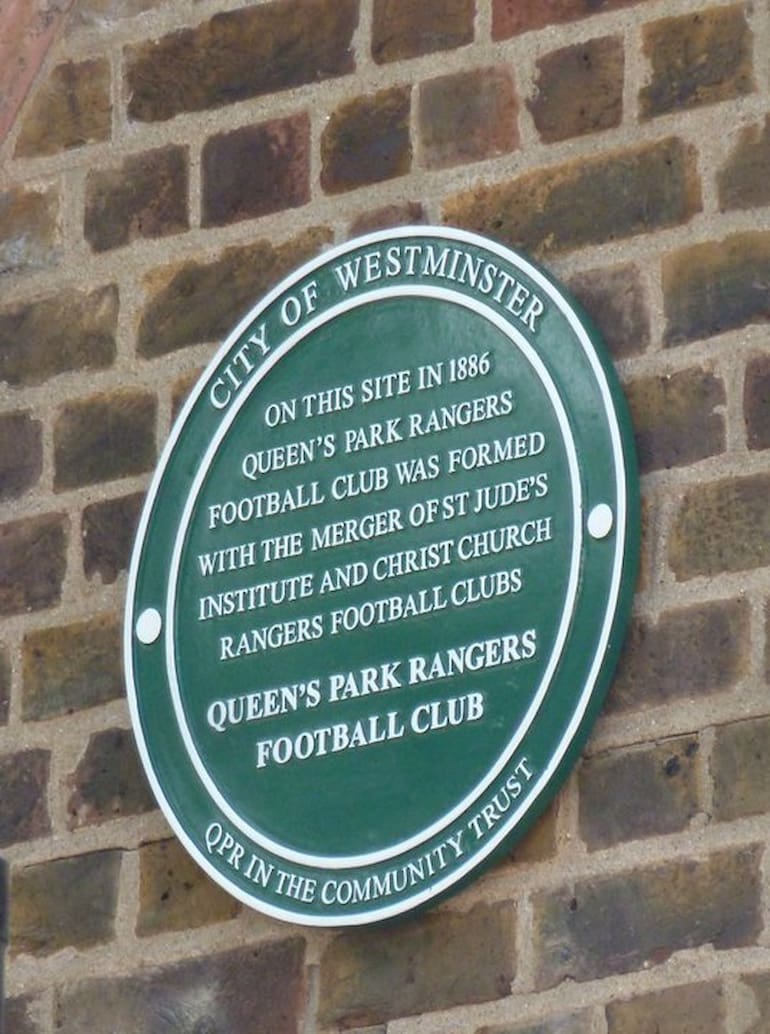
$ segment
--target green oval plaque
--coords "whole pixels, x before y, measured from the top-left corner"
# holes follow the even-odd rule
[[[370,235],[328,252],[279,284],[234,330],[192,392],[162,456],[143,513],[131,567],[125,633],[126,666],[133,723],[149,779],[171,824],[196,860],[236,897],[273,916],[320,926],[381,921],[424,906],[466,881],[528,828],[565,778],[601,705],[620,647],[630,606],[638,548],[638,499],[631,433],[621,393],[594,330],[557,285],[530,261],[494,243],[457,230],[419,227]]]

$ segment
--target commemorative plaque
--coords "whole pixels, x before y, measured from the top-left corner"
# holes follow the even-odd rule
[[[624,402],[595,330],[557,284],[529,260],[490,241],[454,229],[417,227],[369,235],[325,253],[280,283],[232,332],[193,391],[163,452],[142,516],[131,566],[125,632],[125,658],[132,717],[144,766],[165,814],[195,860],[237,898],[273,916],[314,925],[350,925],[382,920],[419,909],[462,885],[525,832],[555,793],[579,753],[608,686],[629,613],[638,548],[638,499],[632,440]]]

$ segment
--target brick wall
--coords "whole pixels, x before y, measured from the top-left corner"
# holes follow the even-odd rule
[[[770,8],[767,3],[709,3],[697,0],[302,0],[74,0],[0,155],[0,849],[12,864],[9,1033],[308,1034],[345,1028],[392,1034],[759,1034],[770,1030],[770,601]],[[125,703],[119,644],[127,559],[144,491],[174,413],[218,342],[269,285],[327,245],[366,229],[422,220],[478,230],[531,253],[571,286],[603,329],[632,407],[642,473],[644,532],[635,616],[616,681],[582,762],[546,816],[511,856],[461,894],[417,920],[357,932],[307,931],[241,909],[187,859],[158,812],[138,767]]]

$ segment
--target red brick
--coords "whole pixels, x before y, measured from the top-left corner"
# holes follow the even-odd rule
[[[15,387],[39,384],[58,374],[78,370],[84,371],[109,367],[116,356],[116,336],[119,302],[117,286],[111,285],[89,291],[69,289],[37,301],[14,305],[0,311],[0,379]]]
[[[420,87],[418,116],[422,159],[427,168],[438,168],[490,158],[514,150],[519,144],[518,124],[518,104],[512,77],[506,68],[489,68],[452,74],[429,80]]]
[[[644,50],[652,65],[652,80],[640,93],[641,117],[645,118],[734,98],[752,92],[755,87],[752,68],[752,36],[747,23],[745,4],[741,3],[728,7],[713,7],[696,13],[666,18],[645,25],[643,30]]]
[[[142,473],[151,469],[156,458],[155,427],[157,403],[154,396],[140,391],[126,390],[65,404],[58,417],[54,429],[54,458],[55,464],[54,489],[58,491]]]
[[[86,183],[84,235],[94,251],[99,252],[126,245],[137,239],[152,239],[180,232],[188,228],[188,153],[185,147],[169,146],[126,158],[118,168],[89,172]]]
[[[0,500],[15,498],[21,495],[39,480],[42,469],[42,423],[34,419],[28,411],[0,415]]]
[[[66,566],[68,522],[64,514],[48,514],[43,516],[23,519],[0,526],[0,614],[13,614],[44,609],[59,602]]]
[[[388,205],[359,215],[351,224],[349,228],[349,236],[353,237],[393,227],[425,224],[427,220],[424,208],[420,202],[405,202],[407,203]]]
[[[766,174],[770,164],[770,116],[766,116],[764,126],[757,124],[746,127],[740,133],[736,147],[717,175],[720,210],[747,209],[770,204],[770,177]]]
[[[51,830],[47,799],[50,764],[50,751],[38,749],[17,752],[0,757],[0,784],[4,788],[0,805],[0,846],[4,847],[14,843],[47,835]]]
[[[24,638],[22,646],[22,716],[25,721],[43,720],[101,704],[122,696],[124,692],[121,659],[121,630],[117,617],[101,616],[87,621],[29,632]]]
[[[546,142],[554,142],[615,127],[621,123],[623,107],[624,54],[622,40],[618,37],[604,37],[560,49],[549,53],[537,61],[538,76],[535,83],[536,93],[527,103],[541,139]]]
[[[750,231],[733,235],[721,241],[712,241],[687,247],[663,258],[662,270],[666,324],[664,344],[673,345],[708,337],[755,323],[764,323],[770,319],[770,282],[766,275],[770,260],[770,232]]]
[[[147,783],[136,749],[132,733],[125,729],[111,728],[92,735],[74,773],[68,778],[68,784],[73,790],[67,805],[69,830],[102,823],[117,817],[141,814],[152,810],[157,806],[154,797]]]
[[[326,193],[334,194],[404,175],[411,169],[412,151],[409,135],[410,88],[393,87],[369,96],[360,97],[344,103],[333,113],[324,129],[321,140],[321,185]]]
[[[405,3],[400,0],[374,0],[372,35],[372,56],[378,64],[415,57],[428,53],[457,48],[473,41],[474,0],[423,0],[419,3]]]
[[[77,983],[70,981],[58,989],[55,1007],[55,1029],[62,1034],[82,1034],[86,1031],[108,1031],[112,1034],[164,1033],[217,1034],[300,1034],[304,1004],[304,940],[299,936],[245,947],[219,954],[210,951],[198,958],[171,963],[161,967],[144,966],[134,975],[92,979]]]
[[[602,333],[605,342],[612,356],[619,359],[642,352],[648,347],[650,340],[649,318],[648,307],[639,269],[632,263],[601,269],[591,270],[574,275],[568,282],[569,287]]]
[[[722,985],[717,982],[684,985],[640,995],[627,1000],[610,1002],[606,1008],[608,1034],[725,1034],[725,1016],[726,1006]]]
[[[144,493],[136,493],[131,495],[88,505],[83,510],[82,529],[84,572],[89,580],[95,575],[99,576],[103,584],[112,584],[123,571],[127,570],[144,499]]]
[[[275,120],[214,136],[205,142],[202,155],[203,195],[203,226],[222,225],[303,205],[310,200],[309,166],[310,126],[308,117],[305,113],[288,118]]]
[[[59,203],[58,192],[53,188],[38,190],[17,187],[0,194],[0,275],[49,269],[58,265],[61,255],[59,227]]]
[[[510,994],[515,962],[515,912],[511,904],[476,905],[468,914],[433,913],[406,924],[340,934],[328,943],[321,960],[321,983],[318,1015],[320,1024],[345,1028],[366,1026],[404,1016],[497,999]]]
[[[493,16],[492,31],[493,39],[502,39],[553,24],[575,21],[592,15],[633,5],[642,0],[493,0],[492,12]]]
[[[213,108],[307,83],[344,75],[354,69],[351,41],[358,19],[358,0],[278,0],[272,3],[219,13],[197,27],[176,31],[160,39],[125,48],[128,117],[141,121],[165,120],[181,113]]]
[[[659,965],[680,950],[711,944],[717,951],[754,945],[762,928],[762,880],[760,867],[763,845],[721,850],[702,860],[678,860],[606,876],[591,877],[572,882],[555,890],[536,893],[533,898],[533,948],[535,959],[535,989],[542,990],[552,987],[564,980],[587,981]]]
[[[91,142],[109,140],[111,133],[110,65],[106,59],[94,59],[81,62],[69,61],[55,66],[42,84],[37,87],[30,103],[25,109],[15,151],[17,157],[51,155],[63,150],[79,147]]]
[[[694,150],[675,137],[526,174],[512,181],[489,186],[479,186],[448,198],[443,207],[443,219],[450,224],[473,230],[542,257],[687,222],[702,207]]]

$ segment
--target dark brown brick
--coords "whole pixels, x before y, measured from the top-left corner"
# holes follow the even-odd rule
[[[752,450],[761,450],[770,447],[770,356],[758,356],[747,362],[744,384],[743,407],[748,448]]]
[[[127,569],[144,498],[144,493],[136,493],[128,496],[91,504],[84,508],[82,519],[82,532],[85,576],[90,579],[98,574],[103,584],[111,584],[115,582],[119,574]]]
[[[182,408],[204,371],[202,368],[196,368],[187,373],[177,380],[173,386],[172,391],[172,419],[177,420]]]
[[[640,111],[642,119],[738,97],[751,92],[755,89],[752,68],[752,36],[747,23],[745,3],[725,7],[712,7],[697,13],[665,18],[645,25],[643,29],[644,52],[652,64],[651,82],[640,93]]]
[[[59,991],[55,1014],[56,1030],[63,1034],[81,1034],[85,1031],[108,1031],[112,1034],[160,1033],[165,1030],[203,1034],[235,1033],[240,1034],[298,1034],[303,1010],[304,984],[303,972],[305,943],[299,936],[218,954],[211,954],[159,968],[146,967],[135,975],[120,978],[110,977],[69,984]]]
[[[50,765],[50,752],[42,749],[32,749],[0,757],[0,785],[4,788],[0,805],[0,846],[4,847],[17,842],[45,836],[51,831],[47,802],[47,794]]]
[[[57,191],[53,188],[44,191],[28,190],[19,186],[0,194],[0,275],[48,269],[57,265],[61,254],[59,230],[59,200]],[[0,335],[0,352],[2,349],[2,335]]]
[[[685,248],[664,258],[662,269],[666,325],[664,344],[674,345],[711,336],[751,324],[767,322],[770,317],[770,282],[766,274],[770,261],[770,232],[751,231],[731,236],[721,241],[704,243]]]
[[[6,725],[8,721],[10,704],[12,677],[12,670],[9,656],[7,652],[4,648],[0,647],[0,725]]]
[[[672,374],[638,379],[624,385],[634,427],[640,473],[686,465],[724,451],[726,442],[723,409],[726,400],[724,386],[721,380],[705,370],[689,369]]]
[[[61,410],[54,428],[54,458],[55,464],[54,489],[58,491],[142,473],[152,468],[156,457],[155,428],[157,403],[154,396],[140,391],[127,390],[66,404]]]
[[[21,495],[39,480],[42,469],[42,423],[34,419],[28,411],[0,415],[0,500],[15,498]]]
[[[124,691],[121,662],[121,630],[118,620],[110,615],[61,627],[37,630],[24,636],[22,651],[23,686],[22,695],[22,716],[25,721],[47,719],[104,703],[122,696]]]
[[[44,1028],[42,1024],[41,1015],[43,1009],[40,999],[32,995],[21,995],[7,1000],[5,1007],[5,1028],[6,1034],[43,1034]]]
[[[113,728],[102,731],[91,736],[84,754],[68,782],[73,791],[67,803],[69,830],[102,823],[116,817],[141,814],[156,808],[155,800],[146,780],[135,746],[132,733],[126,729]]]
[[[770,116],[766,116],[764,126],[757,124],[744,128],[740,133],[736,147],[718,174],[719,201],[721,210],[746,209],[770,204],[770,177],[766,174],[770,164]]]
[[[140,849],[140,871],[139,912],[136,929],[138,936],[148,936],[160,933],[187,929],[233,919],[241,911],[238,901],[215,884],[193,860],[177,839],[146,845]]]
[[[642,352],[649,346],[650,336],[648,308],[639,270],[634,264],[623,264],[607,268],[592,270],[574,275],[569,281],[569,287],[599,329],[612,356],[619,359]]]
[[[76,63],[71,61],[54,66],[46,80],[36,89],[30,104],[26,107],[15,151],[17,157],[51,155],[63,150],[78,147],[91,142],[108,140],[111,134],[110,66],[106,59],[95,59]]]
[[[66,557],[68,522],[64,514],[49,514],[20,520],[0,526],[0,614],[13,614],[44,609],[60,601],[62,584],[66,570]]]
[[[126,245],[137,239],[152,239],[180,232],[188,228],[188,149],[180,146],[169,146],[129,157],[117,168],[92,172],[87,176],[84,227],[84,235],[94,251],[99,252]]]
[[[619,126],[622,119],[623,103],[624,55],[622,39],[618,37],[603,37],[554,51],[537,60],[538,75],[535,83],[536,93],[527,103],[541,139],[546,142],[554,142]]]
[[[492,31],[493,39],[503,39],[552,24],[575,21],[588,16],[633,5],[641,0],[493,0],[492,12],[493,16]]]
[[[111,850],[54,860],[17,870],[13,873],[11,884],[10,940],[12,953],[45,956],[69,946],[81,949],[108,942],[113,939],[121,858],[121,851]]]
[[[530,173],[509,182],[475,188],[449,197],[442,212],[445,222],[482,233],[540,257],[623,238],[688,221],[702,207],[694,150],[675,137],[670,139]]]
[[[592,1034],[595,1029],[590,1009],[568,1014],[559,1014],[549,1018],[532,1022],[515,1023],[481,1028],[476,1034]]]
[[[722,985],[716,981],[676,987],[641,995],[625,1001],[612,1001],[606,1007],[608,1034],[725,1034],[725,1007]]]
[[[684,830],[699,808],[696,762],[699,745],[697,736],[674,738],[657,745],[611,751],[593,756],[585,760],[579,771],[579,831],[590,851],[599,850],[625,841]]]
[[[349,235],[353,237],[393,227],[424,224],[428,221],[422,204],[418,202],[407,202],[403,204],[394,204],[363,213],[352,222],[349,229]]]
[[[609,876],[584,879],[555,890],[533,895],[533,946],[535,957],[535,987],[540,991],[568,979],[586,981],[661,964],[677,951],[709,944],[718,950],[754,945],[761,930],[761,849],[759,845],[716,852],[702,861],[675,861]]]
[[[510,995],[515,963],[515,910],[511,904],[476,905],[468,914],[434,913],[398,926],[343,933],[329,943],[322,956],[319,1019],[320,1025],[345,1027],[365,1026],[388,1021],[397,1017],[497,999]]]
[[[687,491],[674,522],[669,540],[669,563],[679,582],[697,576],[750,569],[770,565],[770,475],[757,475],[699,485]]]
[[[36,302],[20,304],[0,310],[0,379],[15,387],[39,384],[56,375],[75,370],[102,369],[111,366],[116,354],[116,334],[119,300],[117,286],[112,285],[89,291],[67,290]]]
[[[734,723],[717,727],[710,765],[713,784],[713,814],[716,819],[727,821],[749,815],[764,813],[770,808],[770,718],[759,718]]]
[[[751,1026],[744,1029],[743,1034],[765,1034],[770,1023],[770,973],[745,974],[741,979],[742,989],[747,988],[751,994],[756,1011]]]
[[[331,232],[323,228],[313,228],[276,247],[264,239],[250,246],[227,248],[218,259],[207,263],[188,261],[181,264],[156,270],[146,280],[149,300],[142,317],[138,335],[138,353],[145,358],[157,357],[187,345],[218,340],[230,331],[240,318],[273,286],[292,270],[318,253],[331,239]]]
[[[694,605],[664,612],[656,625],[640,618],[633,621],[626,640],[612,688],[606,702],[606,710],[611,713],[650,708],[678,700],[693,699],[725,691],[735,685],[747,672],[750,641],[750,612],[745,600],[736,599]]]
[[[472,42],[474,33],[474,0],[424,0],[420,3],[404,3],[399,0],[374,0],[372,35],[372,56],[378,64],[415,57],[428,53],[456,48]]]
[[[125,55],[129,118],[141,121],[165,120],[183,112],[204,110],[348,73],[355,68],[350,44],[358,19],[358,0],[280,0],[257,7],[219,13],[197,27],[174,32],[158,40],[127,47]]]
[[[519,145],[518,120],[518,103],[512,77],[507,69],[500,67],[456,73],[429,80],[420,86],[418,118],[422,160],[428,168],[439,168],[486,159],[511,151]]]
[[[310,122],[306,113],[283,119],[278,119],[211,137],[204,145],[202,155],[203,196],[202,200],[203,226],[222,225],[303,205],[310,200],[309,164]]]
[[[412,152],[409,134],[410,102],[410,89],[406,87],[395,87],[379,91],[373,95],[356,98],[341,105],[331,116],[324,129],[321,140],[321,185],[326,193],[335,194],[406,174],[411,168]]]

